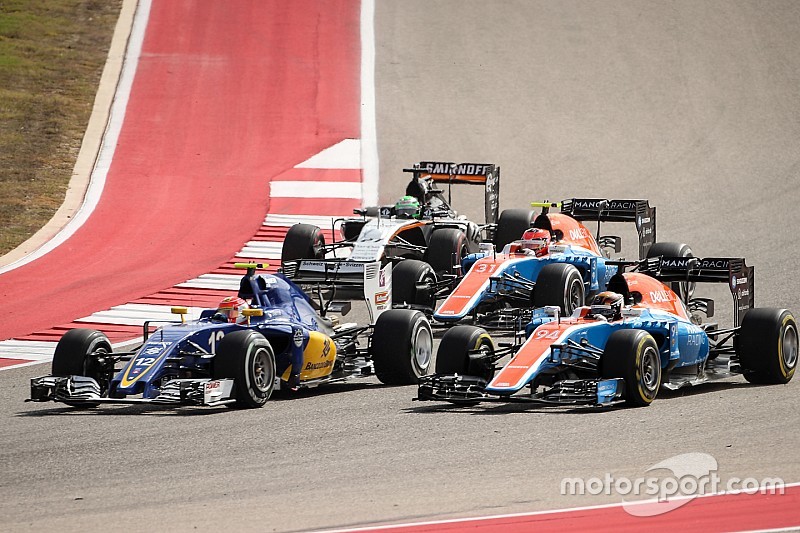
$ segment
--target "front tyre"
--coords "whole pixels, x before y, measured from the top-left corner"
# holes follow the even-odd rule
[[[274,352],[268,340],[261,334],[255,331],[248,330],[230,333],[224,336],[219,344],[216,355],[213,361],[212,372],[214,379],[232,378],[234,382],[233,396],[236,401],[235,407],[254,408],[263,406],[270,397],[274,389],[276,372]]]
[[[429,264],[422,261],[411,259],[404,259],[392,268],[392,304],[404,304],[420,306],[433,309],[436,302],[433,286],[436,282],[436,276],[433,269]],[[419,285],[428,285],[428,289],[419,289]]]
[[[559,306],[562,316],[570,316],[576,308],[584,305],[585,295],[585,289],[583,279],[577,268],[571,264],[561,263],[551,263],[542,267],[536,280],[536,284],[533,290],[533,301],[534,307]]]
[[[461,261],[468,253],[468,249],[466,236],[463,231],[455,228],[442,228],[434,231],[432,234],[424,255],[424,259],[433,269],[438,274],[450,274],[454,275],[460,273],[460,267]]]
[[[100,387],[101,394],[106,394],[114,372],[114,364],[110,342],[105,334],[95,330],[78,328],[71,330],[64,334],[57,344],[52,361],[51,373],[55,376],[70,376],[74,375],[89,377],[96,381]],[[78,407],[91,407],[97,404],[66,402],[70,405]]]
[[[763,308],[755,308],[747,311],[743,319],[736,345],[737,352],[744,376],[749,382],[764,384],[785,384],[791,380],[796,368],[798,357],[798,329],[796,321],[791,312],[785,309]]]
[[[453,374],[477,376],[489,382],[494,375],[494,346],[490,336],[483,328],[467,325],[459,325],[451,328],[446,331],[441,341],[437,352],[436,365],[436,373],[444,375]],[[476,354],[470,358],[470,353]]]
[[[648,406],[656,397],[661,383],[662,369],[658,346],[652,336],[644,330],[629,329],[616,331],[611,334],[606,344],[600,363],[600,373],[603,378],[623,378],[625,383],[624,388],[624,397],[627,405],[637,407]]]
[[[288,231],[283,242],[281,256],[281,262],[306,259],[321,260],[325,258],[325,238],[320,228],[314,225],[298,223],[292,226]]]
[[[372,335],[370,351],[376,376],[382,383],[392,385],[404,385],[417,384],[420,378],[430,373],[433,349],[433,337],[430,324],[422,312],[404,309],[393,309],[381,313],[376,322]]]

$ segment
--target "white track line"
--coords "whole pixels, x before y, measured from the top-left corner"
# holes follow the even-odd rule
[[[378,205],[378,199],[379,159],[377,145],[377,134],[375,104],[375,44],[374,27],[375,5],[374,0],[362,0],[360,21],[361,39],[361,147],[362,189],[363,205]]]

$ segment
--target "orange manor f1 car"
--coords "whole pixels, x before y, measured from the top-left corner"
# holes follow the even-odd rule
[[[764,384],[785,384],[792,379],[798,359],[798,332],[795,318],[787,309],[753,308],[753,270],[740,258],[659,257],[635,262],[619,262],[620,269],[634,265],[636,272],[621,272],[609,281],[607,290],[597,295],[591,306],[578,307],[571,316],[561,317],[557,307],[535,309],[522,341],[498,350],[489,335],[478,326],[458,325],[446,331],[437,351],[436,373],[420,380],[417,399],[471,404],[484,401],[515,401],[554,404],[610,405],[623,402],[631,406],[648,406],[656,397],[661,387],[672,389],[741,374],[750,382]],[[704,298],[681,298],[664,283],[727,282],[734,300],[733,327],[725,328],[702,320],[714,315],[714,301]],[[508,354],[512,358],[499,368],[495,363]]]
[[[282,275],[255,274],[264,265],[245,263],[236,266],[248,270],[241,280],[238,296],[225,298],[217,308],[203,311],[197,320],[185,321],[186,308],[171,308],[182,319],[164,324],[150,334],[150,322],[144,323],[144,343],[133,352],[113,353],[107,337],[99,331],[73,328],[62,337],[55,350],[51,375],[33,378],[31,384],[31,401],[58,401],[78,407],[95,406],[104,402],[209,405],[234,405],[240,407],[260,407],[268,400],[276,387],[301,388],[375,374],[385,384],[414,384],[429,371],[433,345],[430,325],[422,312],[398,309],[382,312],[373,326],[361,326],[352,323],[337,325],[327,316],[331,311],[343,314],[349,311],[350,302],[315,302]]]

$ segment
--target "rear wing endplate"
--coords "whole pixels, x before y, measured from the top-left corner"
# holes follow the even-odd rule
[[[754,306],[754,267],[747,267],[744,258],[713,258],[669,257],[664,256],[647,259],[638,270],[654,277],[663,282],[727,282],[733,298],[734,306],[734,323],[739,327],[746,311]]]
[[[429,178],[435,183],[485,185],[485,219],[487,224],[495,224],[499,216],[499,189],[500,169],[498,165],[482,163],[461,163],[424,161],[402,171],[414,173],[415,178],[422,179]]]
[[[285,261],[282,266],[284,275],[298,285],[314,285],[326,287],[340,288],[363,294],[370,316],[371,323],[375,322],[380,314],[392,307],[391,287],[392,265],[388,263],[382,267],[380,261],[368,262],[349,261],[345,259],[326,259],[324,260],[299,260]]]
[[[634,222],[639,238],[639,258],[645,258],[648,250],[656,241],[656,208],[649,205],[649,200],[607,199],[595,199],[574,198],[561,201],[561,212],[566,214],[579,221],[618,222]]]

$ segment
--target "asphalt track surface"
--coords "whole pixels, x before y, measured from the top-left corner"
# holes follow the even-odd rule
[[[688,242],[701,256],[744,255],[756,268],[756,304],[799,310],[796,244],[800,123],[798,28],[800,9],[794,2],[613,2],[406,2],[376,6],[378,135],[382,171],[381,194],[385,201],[401,194],[406,178],[393,170],[425,158],[495,162],[502,166],[501,198],[503,207],[518,207],[529,201],[577,196],[647,198],[658,207],[658,238]],[[278,531],[505,514],[621,502],[620,495],[563,496],[559,489],[563,477],[643,477],[651,466],[678,454],[701,452],[715,457],[722,479],[780,477],[788,483],[800,481],[798,385],[756,388],[739,379],[661,396],[650,408],[631,410],[549,410],[500,405],[462,409],[411,402],[413,387],[384,388],[372,380],[277,399],[258,411],[244,411],[118,407],[80,412],[52,405],[23,404],[29,378],[43,371],[40,365],[0,373],[2,494],[0,522],[5,530],[96,530],[147,523],[172,530],[213,529]],[[720,322],[729,320],[726,294],[714,289]],[[751,508],[733,506],[727,513],[751,513]],[[678,510],[673,527],[685,527]],[[762,527],[786,527],[773,524],[766,515]]]

